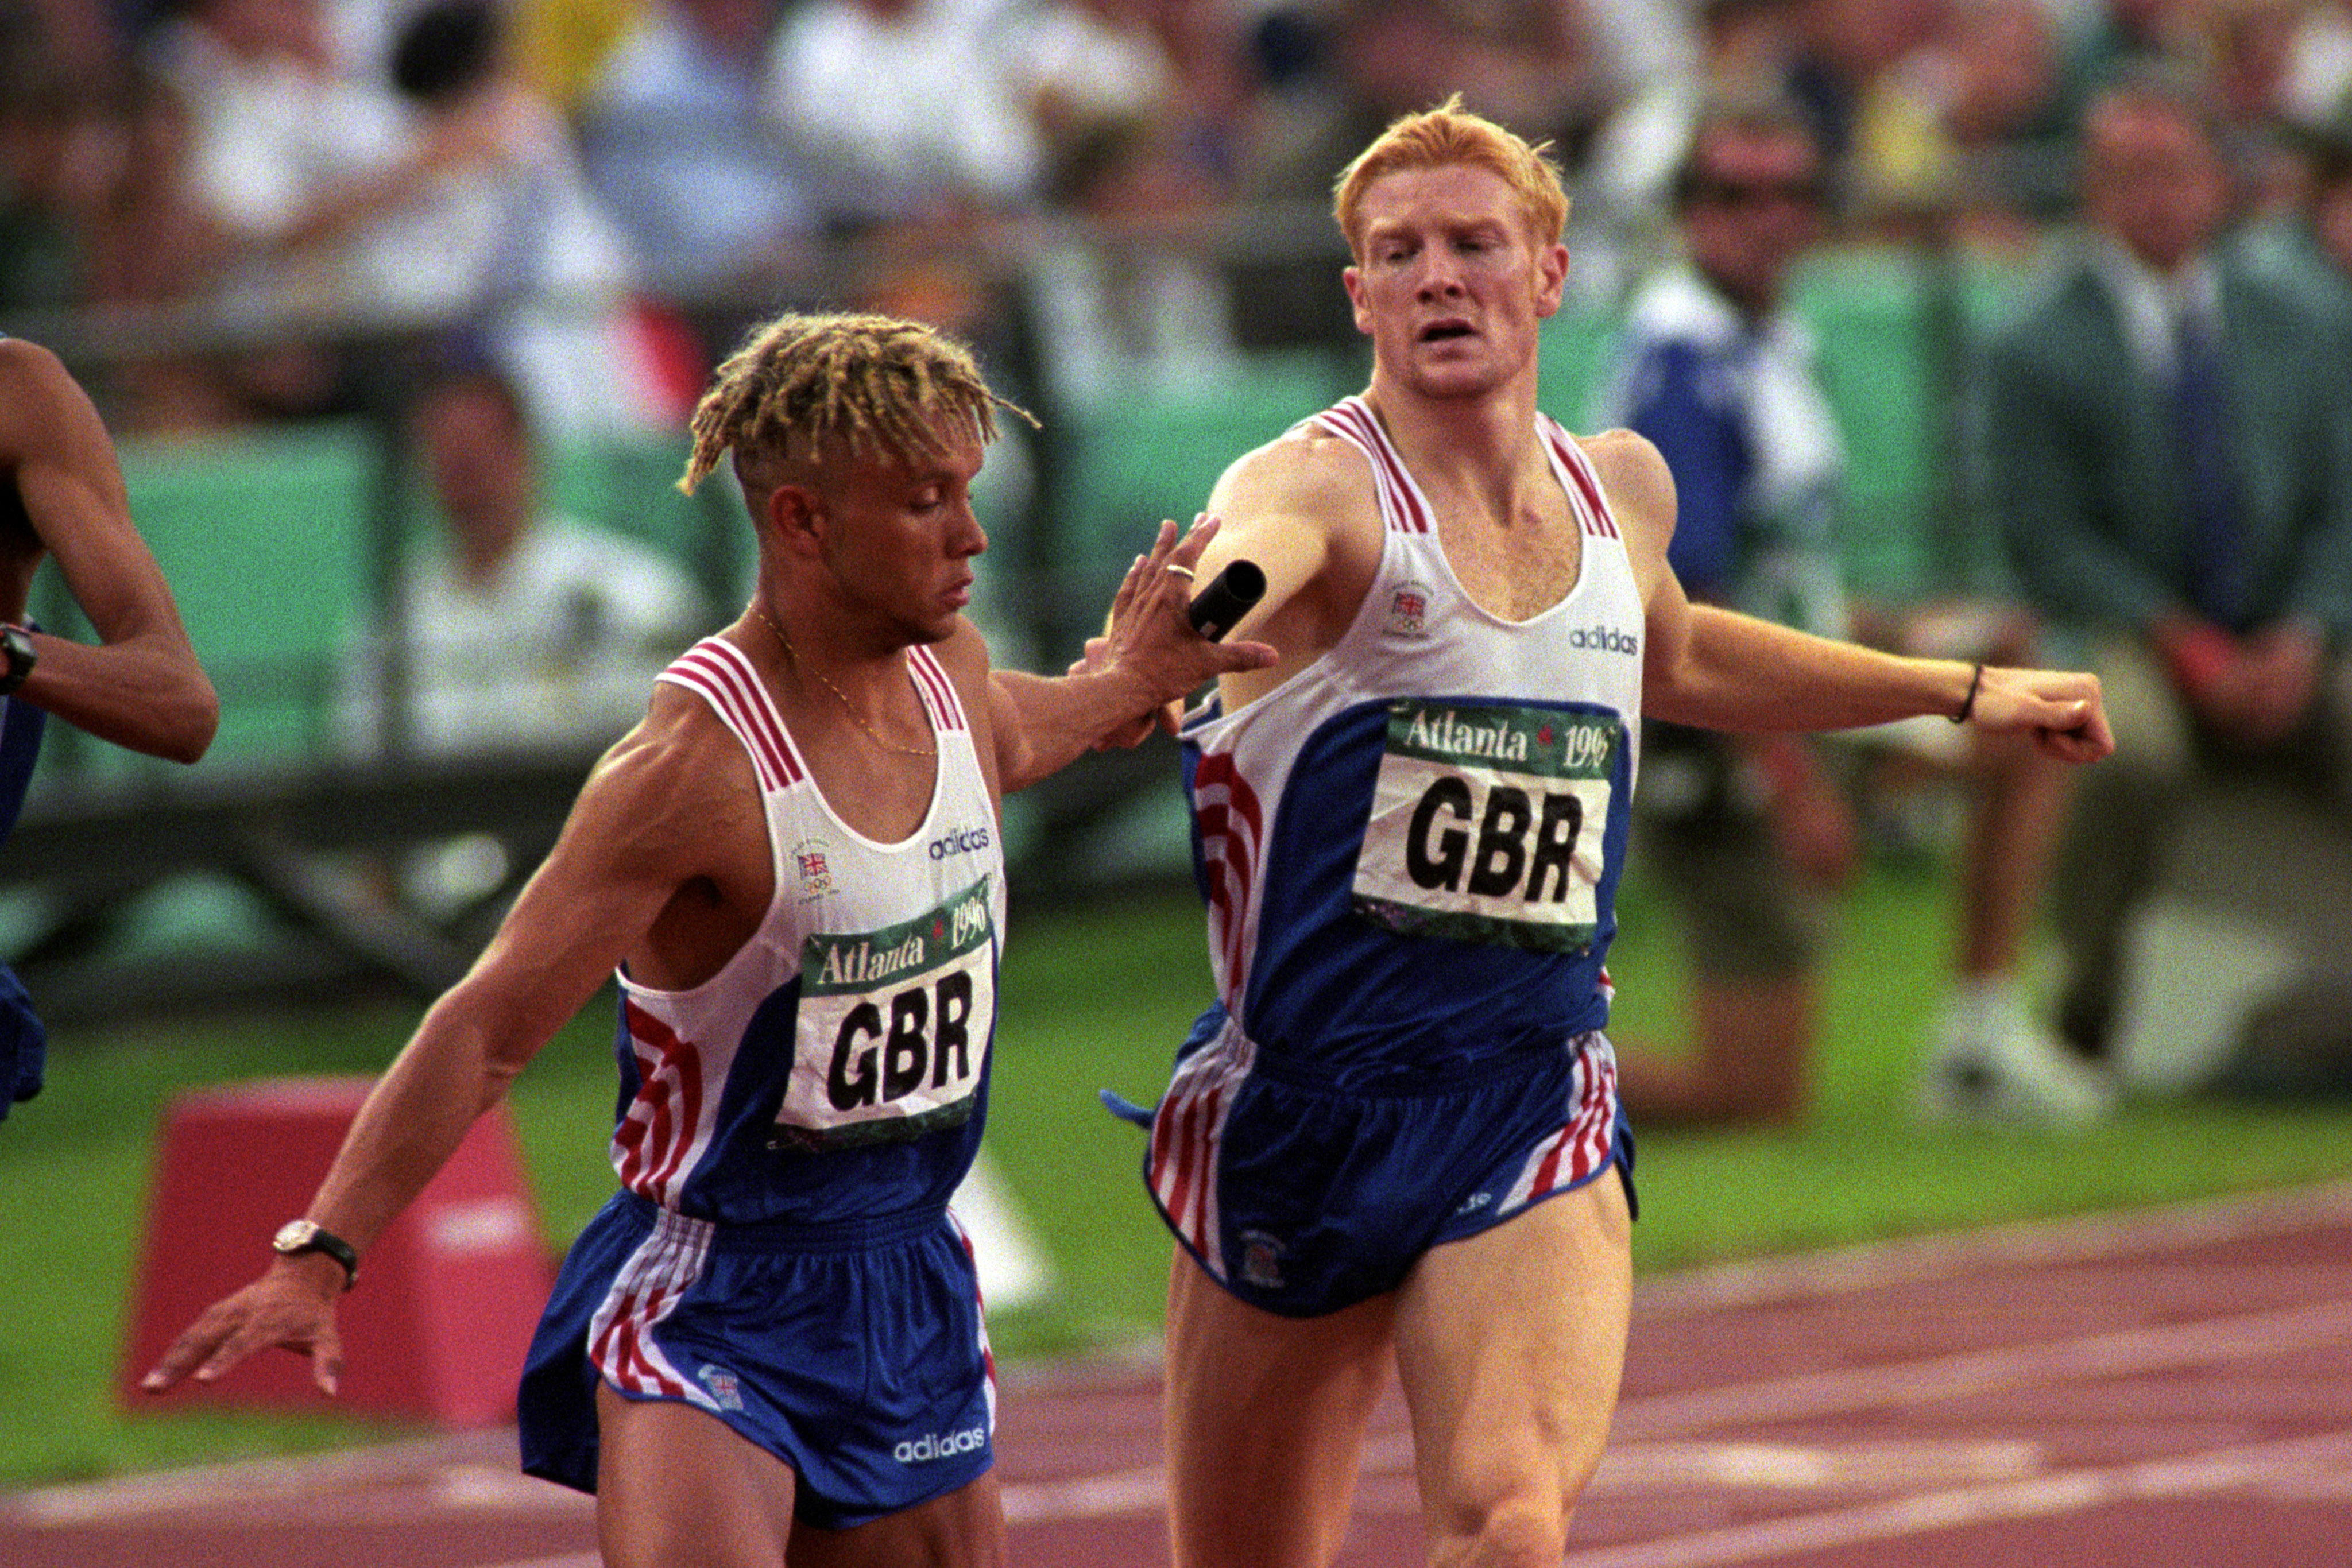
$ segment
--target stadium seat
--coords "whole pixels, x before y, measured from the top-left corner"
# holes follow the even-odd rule
[[[1066,582],[1084,599],[1100,599],[1095,589],[1115,581],[1135,552],[1148,545],[1152,528],[1164,517],[1186,523],[1203,507],[1216,480],[1233,460],[1353,390],[1328,353],[1304,351],[1257,356],[1245,377],[1196,392],[1156,391],[1106,399],[1093,406],[1065,411],[1055,432],[1062,452],[1055,539]]]
[[[134,517],[168,578],[192,639],[223,697],[221,725],[207,766],[268,765],[306,758],[320,743],[334,665],[352,619],[370,601],[379,463],[372,434],[362,424],[340,423],[260,432],[125,443],[121,453]],[[127,769],[147,763],[115,747],[89,747],[78,759],[95,768]]]

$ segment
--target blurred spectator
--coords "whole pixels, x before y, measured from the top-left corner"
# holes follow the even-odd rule
[[[2322,309],[2352,319],[2352,91],[2347,91],[2341,106],[2331,116],[2288,127],[2287,143],[2295,152],[2294,198],[2287,209],[2243,225],[2231,242],[2250,267],[2313,293]]]
[[[2303,225],[2310,239],[2319,278],[2347,315],[2352,315],[2352,90],[2347,90],[2335,116],[2304,133],[2308,162]]]
[[[2184,44],[2184,34],[2205,0],[2092,0],[2088,20],[2073,29],[2063,71],[2070,120],[2077,122],[2090,101],[2122,72],[2174,57]]]
[[[576,112],[586,91],[600,72],[609,51],[618,46],[640,16],[656,0],[504,0],[516,35],[517,67],[530,86],[562,114]],[[382,0],[355,0],[361,6],[380,4]]]
[[[1087,146],[1074,148],[1063,165],[1056,197],[1084,225],[1044,235],[1029,255],[1027,308],[1037,331],[1040,369],[1055,407],[1083,410],[1118,392],[1209,391],[1242,371],[1225,278],[1209,247],[1220,191],[1163,132],[1148,124],[1103,125]]]
[[[177,95],[131,62],[121,41],[75,19],[76,0],[47,0],[39,5],[0,4],[0,307],[52,310],[165,302],[186,297],[216,264],[214,229],[188,197],[185,113]],[[205,427],[239,415],[214,367],[182,354],[126,361],[87,372],[89,389],[119,434]]]
[[[1669,560],[1689,594],[1835,638],[1860,633],[1909,651],[2016,664],[2032,653],[2022,619],[1996,607],[1856,616],[1844,600],[1832,534],[1843,481],[1841,435],[1817,379],[1811,335],[1783,306],[1789,272],[1820,236],[1828,169],[1809,120],[1792,99],[1718,99],[1699,113],[1675,193],[1685,255],[1633,296],[1609,413],[1654,442],[1673,472],[1678,507]],[[1690,947],[1696,1040],[1676,1060],[1637,1047],[1620,1049],[1621,1088],[1630,1113],[1647,1125],[1784,1122],[1802,1114],[1817,1035],[1818,962],[1826,894],[1848,880],[1861,839],[1842,777],[1850,762],[1804,736],[1733,736],[1652,723],[1643,737],[1643,852],[1675,902]],[[2104,1108],[2102,1087],[2034,1028],[2020,991],[2021,961],[2064,788],[2056,766],[1996,738],[1958,758],[1969,788],[1969,832],[1962,867],[1959,968],[1923,1075],[1923,1108],[1932,1113],[2077,1122]],[[1910,731],[1895,726],[1864,738],[1903,745]],[[1950,725],[1929,720],[1929,738],[1948,751]],[[1964,626],[1974,643],[1927,640]]]
[[[2286,114],[2297,123],[2308,124],[2326,120],[2352,90],[2352,0],[2315,0],[2303,7],[2280,92]]]
[[[2072,126],[2063,119],[2061,37],[2043,0],[1946,0],[1935,33],[1887,71],[1873,94],[1865,142],[1875,154],[1859,172],[1859,198],[1892,219],[1916,214],[1972,246],[2001,252],[2027,251],[2039,242],[2043,227],[2071,206]]]
[[[55,61],[52,41],[37,14],[11,6],[0,6],[0,307],[56,308],[79,302],[92,231],[117,180],[121,151],[110,76],[79,80]]]
[[[1038,129],[1008,67],[1000,33],[1006,0],[809,0],[786,18],[773,52],[768,88],[773,113],[793,127],[831,178],[819,198],[833,226],[855,231],[883,224],[951,226],[971,215],[1015,210],[1034,203],[1043,171],[1044,149]]]
[[[1335,0],[1326,7],[1296,6],[1285,11],[1304,68],[1269,97],[1244,175],[1250,192],[1262,195],[1327,200],[1332,173],[1394,117],[1434,105],[1458,90],[1465,106],[1535,141],[1550,141],[1560,162],[1573,165],[1619,99],[1643,77],[1689,70],[1688,34],[1675,13],[1653,0]]]
[[[2209,97],[2217,118],[2225,156],[2245,186],[2238,205],[2255,215],[2291,206],[2294,192],[2294,159],[2283,133],[2294,115],[2289,92],[2295,47],[2309,0],[2206,0],[2189,24],[2187,57],[2200,67],[2210,81]]]
[[[497,11],[489,0],[444,0],[405,14],[383,71],[354,68],[335,56],[320,0],[190,0],[188,14],[158,42],[159,61],[187,106],[192,199],[220,235],[231,258],[217,280],[227,305],[272,321],[290,309],[333,324],[441,320],[465,311],[495,311],[506,350],[548,412],[589,422],[667,421],[631,354],[622,302],[631,264],[624,242],[584,189],[563,122],[509,69]],[[259,414],[336,412],[354,402],[338,359],[291,349],[247,363],[239,389]]]
[[[1796,0],[1697,0],[1690,12],[1689,69],[1658,71],[1623,97],[1597,134],[1587,164],[1586,192],[1620,225],[1643,225],[1671,206],[1671,187],[1689,143],[1694,119],[1702,105],[1717,95],[1769,90],[1787,83],[1797,47]]]
[[[1990,351],[1980,467],[2022,583],[2052,618],[2091,635],[2119,745],[2114,759],[2087,774],[2062,858],[2055,905],[2070,966],[2062,1027],[2088,1051],[2113,1048],[2132,924],[2184,830],[2223,831],[2191,811],[2190,786],[2265,777],[2318,806],[2319,821],[2342,821],[2352,693],[2343,653],[2352,627],[2352,417],[2340,329],[2299,292],[2219,246],[2231,184],[2200,97],[2188,83],[2144,72],[2103,93],[2085,120],[2081,189],[2090,233],[2037,304],[2000,335]]]
[[[714,289],[789,269],[818,225],[814,172],[792,138],[790,118],[770,111],[765,72],[779,13],[776,0],[651,0],[583,90],[578,119],[587,177],[667,288]]]
[[[429,755],[604,744],[639,716],[652,678],[698,632],[707,612],[681,570],[658,551],[548,510],[541,492],[541,468],[531,420],[514,382],[484,361],[465,361],[436,369],[415,393],[407,427],[433,499],[438,536],[404,576],[400,662],[408,691],[406,734],[416,751]],[[345,674],[347,735],[355,748],[373,751],[383,729],[387,626],[354,643]]]
[[[1889,75],[1898,63],[1936,38],[1941,17],[1937,0],[1797,0],[1797,48],[1790,67],[1789,87],[1811,111],[1831,164],[1864,187],[1895,178],[1912,158],[1916,126],[1906,104],[1889,91]]]
[[[630,294],[637,264],[626,239],[586,183],[567,123],[515,72],[495,0],[433,0],[409,14],[396,33],[389,62],[394,87],[413,110],[427,141],[481,120],[499,138],[494,155],[446,168],[405,213],[386,215],[379,256],[398,271],[400,282],[377,278],[378,302],[430,318],[477,311],[545,434],[554,436],[614,427],[670,431],[700,382],[701,365],[668,378]]]
[[[492,156],[496,144],[488,127],[467,122],[430,143],[412,140],[406,114],[391,90],[343,75],[333,57],[319,0],[188,0],[184,10],[152,40],[157,68],[186,109],[189,194],[226,255],[211,282],[230,307],[265,316],[293,308],[336,311],[373,295],[365,243],[379,214],[416,199],[442,167]],[[262,413],[305,413],[350,404],[338,361],[325,353],[291,350],[251,356],[231,369],[231,393]]]

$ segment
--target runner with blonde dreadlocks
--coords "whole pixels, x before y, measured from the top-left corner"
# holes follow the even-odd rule
[[[1165,526],[1118,592],[1108,633],[1080,672],[1053,681],[997,672],[962,611],[984,540],[969,501],[1000,400],[962,349],[922,326],[870,317],[784,317],[725,362],[694,418],[688,490],[730,453],[758,543],[757,586],[742,616],[683,655],[658,681],[646,718],[597,764],[555,849],[472,971],[439,1001],[364,1106],[327,1177],[268,1274],[206,1312],[160,1361],[147,1386],[212,1378],[260,1346],[305,1348],[330,1393],[341,1360],[332,1309],[365,1250],[553,1032],[617,971],[622,1106],[610,1148],[622,1187],[572,1247],[526,1367],[520,1403],[524,1469],[594,1493],[608,1564],[995,1564],[1003,1559],[1003,1513],[990,1464],[994,1397],[971,1253],[945,1204],[976,1152],[984,1113],[1004,898],[999,800],[1222,673],[1264,666],[1270,648],[1203,641],[1185,619],[1191,570],[1215,528]]]
[[[774,462],[809,462],[819,441],[840,441],[856,451],[921,452],[936,445],[935,423],[964,424],[984,443],[994,438],[994,412],[1001,408],[1034,423],[1028,413],[991,391],[969,351],[928,326],[877,315],[786,316],[760,329],[723,363],[690,421],[694,444],[680,488],[689,493],[732,447],[740,475],[747,463],[764,467]]]

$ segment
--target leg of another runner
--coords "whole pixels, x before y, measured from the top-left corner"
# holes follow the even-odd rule
[[[1317,1318],[1291,1319],[1244,1303],[1219,1286],[1181,1249],[1171,1272],[1166,1337],[1166,1438],[1172,1557],[1179,1568],[1323,1568],[1337,1557],[1349,1521],[1365,1425],[1387,1377],[1393,1299],[1383,1297]]]
[[[1568,1521],[1600,1459],[1621,1381],[1631,1301],[1630,1216],[1622,1185],[1612,1171],[1476,1236],[1431,1249],[1398,1294],[1397,1366],[1412,1422],[1432,1565],[1441,1568],[1555,1568],[1564,1553]]]
[[[679,1402],[627,1400],[606,1385],[596,1389],[600,1440],[597,1507],[599,1538],[605,1568],[782,1568],[792,1526],[795,1478],[791,1469],[705,1412]]]

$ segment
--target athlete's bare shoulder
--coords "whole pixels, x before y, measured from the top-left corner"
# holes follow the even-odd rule
[[[50,350],[25,340],[0,336],[0,464],[12,465],[36,455],[45,461],[52,455],[75,453],[92,438],[103,442],[103,429],[94,407],[58,357]]]
[[[62,362],[52,350],[23,339],[0,335],[0,383],[12,392],[52,389],[68,378]]]
[[[645,716],[606,751],[593,768],[574,812],[578,825],[599,835],[610,858],[645,872],[657,867],[680,882],[737,858],[734,840],[746,833],[754,846],[764,842],[763,810],[751,758],[744,747],[706,701],[680,686],[656,682]]]
[[[1618,521],[1629,540],[1662,554],[1671,536],[1675,515],[1675,494],[1672,473],[1657,447],[1646,438],[1629,429],[1617,428],[1575,438],[1598,474]]]
[[[1232,524],[1255,514],[1337,521],[1354,511],[1377,508],[1373,476],[1368,458],[1353,443],[1310,423],[1295,428],[1242,455],[1230,465],[1213,491],[1208,510]]]
[[[968,617],[959,617],[950,634],[929,648],[956,684],[968,703],[973,700],[974,682],[984,680],[993,662],[984,636]]]
[[[968,617],[959,617],[950,635],[928,648],[953,685],[970,723],[977,727],[987,722],[990,699],[990,677],[993,665],[992,655],[983,634]]]

